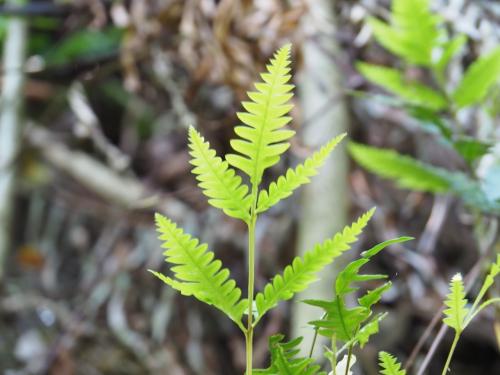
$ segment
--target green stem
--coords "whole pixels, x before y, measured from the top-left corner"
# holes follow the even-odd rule
[[[330,361],[333,375],[337,375],[336,371],[337,363],[337,351],[336,336],[334,335],[332,335],[331,344],[331,353]]]
[[[348,348],[347,361],[345,373],[345,375],[349,375],[349,369],[352,355],[352,351],[353,347],[351,344]]]
[[[445,365],[442,372],[442,375],[446,375],[449,368],[450,363],[457,344],[460,336],[460,332],[456,332],[455,335],[454,339],[447,358]]]
[[[254,328],[253,321],[253,305],[254,295],[255,273],[255,228],[257,216],[256,212],[257,196],[257,186],[252,185],[252,203],[250,215],[250,219],[248,223],[248,315],[246,335],[245,334],[246,342],[246,375],[252,375],[253,343],[253,332]]]
[[[319,329],[320,328],[316,327],[314,329],[314,334],[313,339],[309,353],[309,358],[312,358],[313,353],[314,349],[317,339]],[[322,321],[326,316],[326,314],[325,312],[321,318]]]

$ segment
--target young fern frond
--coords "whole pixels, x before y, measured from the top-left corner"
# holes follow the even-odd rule
[[[235,174],[234,170],[230,168],[227,162],[216,156],[216,153],[199,133],[192,127],[189,128],[189,140],[190,154],[192,157],[191,164],[195,167],[192,172],[196,175],[199,187],[203,189],[203,193],[209,198],[209,203],[213,206],[221,209],[229,216],[241,219],[245,221],[249,220],[249,214],[251,202],[251,198],[248,194],[248,187],[242,183],[241,177]]]
[[[448,308],[443,311],[445,317],[443,320],[444,323],[455,330],[459,335],[465,327],[464,323],[468,313],[468,309],[466,308],[467,300],[465,297],[465,291],[462,277],[458,272],[452,279],[450,283],[450,291],[445,302],[445,304]]]
[[[290,196],[294,190],[310,181],[309,178],[317,174],[318,170],[324,163],[326,159],[340,141],[347,135],[344,133],[332,139],[318,151],[293,169],[288,169],[285,175],[279,177],[276,182],[272,182],[269,186],[268,190],[261,190],[258,198],[257,213],[263,212],[277,203],[281,200]]]
[[[326,372],[319,372],[320,366],[315,364],[312,358],[301,358],[296,356],[299,352],[298,347],[302,340],[302,336],[288,342],[283,342],[284,336],[280,334],[270,336],[269,343],[269,347],[271,354],[271,361],[270,366],[266,369],[257,369],[253,371],[253,375],[281,375],[285,374],[290,375],[326,375]]]
[[[286,266],[282,275],[276,275],[271,282],[264,287],[263,291],[257,294],[255,300],[257,311],[256,324],[268,310],[274,307],[278,302],[291,299],[293,295],[305,289],[308,285],[317,280],[317,273],[345,251],[349,249],[351,243],[355,242],[373,214],[375,209],[371,209],[360,217],[357,221],[350,226],[346,226],[343,231],[338,233],[332,238],[327,240],[321,244],[316,245],[313,249],[305,253],[303,257],[296,257],[293,261],[291,265]]]
[[[381,375],[406,375],[406,371],[403,369],[401,369],[401,365],[394,356],[386,352],[382,351],[383,352],[379,352],[379,358],[381,370]]]
[[[391,282],[387,282],[376,288],[369,291],[357,300],[360,305],[348,308],[346,296],[351,293],[355,292],[359,287],[351,284],[358,282],[384,279],[388,276],[380,274],[360,274],[360,269],[369,262],[371,258],[390,245],[411,240],[411,237],[401,237],[382,242],[361,254],[361,258],[353,261],[346,266],[338,275],[335,281],[334,296],[333,300],[307,300],[303,302],[313,306],[319,307],[325,311],[322,319],[308,322],[316,328],[318,333],[329,338],[335,336],[337,340],[355,343],[360,342],[363,346],[369,337],[370,331],[378,331],[378,323],[374,323],[360,336],[358,335],[362,326],[372,314],[371,307],[379,301],[384,293],[391,287]]]
[[[207,244],[199,244],[198,240],[192,237],[167,218],[157,213],[155,219],[160,240],[164,241],[162,246],[165,250],[166,262],[172,265],[172,270],[175,276],[172,278],[154,271],[150,271],[167,284],[187,296],[193,295],[199,300],[215,307],[222,311],[228,316],[244,331],[241,321],[243,313],[247,307],[246,300],[240,300],[241,290],[236,286],[236,282],[229,277],[230,273],[228,269],[222,267],[221,261],[214,258],[214,253],[207,250]]]
[[[231,147],[239,154],[232,154],[226,155],[226,160],[233,166],[241,170],[248,175],[253,186],[258,186],[262,179],[264,170],[274,165],[279,161],[280,155],[286,151],[289,146],[288,139],[294,135],[294,131],[282,129],[291,119],[287,114],[293,106],[287,103],[294,95],[290,92],[294,86],[287,83],[290,79],[290,54],[291,46],[287,44],[277,51],[267,68],[268,72],[261,74],[263,82],[255,84],[257,91],[247,92],[251,101],[241,103],[247,112],[238,113],[238,117],[245,125],[235,126],[235,132],[241,139],[231,140]]]

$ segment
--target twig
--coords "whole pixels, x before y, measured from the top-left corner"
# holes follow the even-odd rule
[[[2,280],[5,260],[10,245],[11,225],[11,220],[13,208],[14,187],[15,181],[15,169],[11,164],[20,149],[21,121],[23,102],[23,88],[25,79],[23,69],[26,57],[27,25],[25,18],[13,17],[8,20],[6,37],[3,54],[3,65],[6,72],[3,79],[2,93],[0,111],[0,240],[0,281]],[[6,5],[18,5],[24,2],[13,0],[9,0]]]

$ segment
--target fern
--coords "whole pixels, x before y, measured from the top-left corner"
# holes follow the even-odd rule
[[[216,156],[216,152],[210,148],[209,144],[204,139],[192,126],[189,130],[189,141],[190,153],[192,157],[191,164],[195,166],[192,172],[197,175],[197,180],[204,193],[209,198],[209,203],[213,206],[222,209],[227,215],[247,221],[249,218],[249,213],[251,201],[251,197],[247,195],[248,187],[241,183],[241,178],[235,174],[234,170],[229,167],[227,162]]]
[[[285,175],[279,177],[277,181],[270,184],[268,190],[261,190],[258,199],[257,212],[259,213],[263,212],[277,203],[281,200],[286,198],[292,194],[294,190],[300,186],[309,182],[309,178],[317,174],[318,168],[322,166],[328,156],[336,146],[345,136],[345,134],[341,134],[333,139],[307,159],[304,163],[299,165],[294,169],[288,169]]]
[[[406,370],[402,369],[400,364],[395,357],[390,354],[386,352],[382,351],[383,352],[379,352],[380,367],[382,368],[381,373],[383,375],[406,375]]]
[[[436,193],[442,193],[448,191],[451,187],[451,182],[448,176],[451,172],[425,164],[410,157],[402,155],[394,151],[385,149],[380,149],[351,142],[348,147],[351,155],[361,166],[374,173],[383,177],[394,179],[399,187],[420,191]]]
[[[257,311],[257,315],[256,324],[265,313],[279,302],[292,298],[294,294],[303,290],[310,284],[317,280],[317,273],[345,251],[349,249],[349,244],[353,243],[366,225],[374,212],[374,208],[364,214],[354,223],[350,226],[345,227],[343,231],[338,233],[332,238],[316,246],[304,254],[303,258],[297,257],[293,260],[292,264],[287,266],[284,270],[283,275],[276,275],[271,282],[266,285],[263,291],[257,294],[255,300]]]
[[[370,261],[370,259],[391,244],[401,243],[413,239],[410,237],[402,237],[386,241],[377,245],[363,253],[361,258],[351,262],[339,273],[335,282],[334,298],[330,301],[320,300],[308,300],[304,303],[319,307],[324,310],[325,316],[321,319],[309,323],[318,329],[318,333],[329,338],[333,336],[340,340],[353,344],[359,340],[363,341],[362,344],[364,345],[369,336],[370,330],[373,330],[379,326],[369,326],[362,335],[357,337],[358,332],[360,332],[361,326],[372,314],[371,307],[380,300],[382,294],[391,287],[391,283],[387,282],[375,289],[369,291],[363,296],[358,299],[359,305],[351,308],[347,307],[346,296],[351,293],[356,291],[358,287],[352,286],[351,283],[382,279],[388,277],[385,275],[359,274],[361,267]]]
[[[294,135],[294,131],[281,129],[292,119],[286,115],[293,106],[287,103],[291,98],[293,85],[287,83],[290,78],[289,58],[291,45],[286,45],[278,50],[271,62],[267,67],[268,72],[261,74],[263,82],[255,84],[257,91],[249,92],[248,96],[253,101],[241,103],[248,112],[237,113],[244,125],[235,126],[235,132],[241,139],[231,140],[231,147],[239,154],[228,154],[225,159],[233,166],[241,170],[249,176],[252,185],[258,186],[261,181],[264,170],[272,166],[278,162],[281,154],[285,152],[289,146],[288,139]]]
[[[457,333],[461,333],[465,327],[464,325],[465,319],[468,314],[468,309],[466,308],[467,300],[465,297],[465,292],[461,274],[456,274],[452,279],[450,283],[450,291],[444,304],[449,307],[443,311],[445,317],[443,321],[445,324],[454,329]]]
[[[312,358],[298,358],[296,357],[299,352],[298,347],[302,341],[302,337],[300,337],[288,342],[283,342],[284,336],[280,334],[269,337],[269,346],[271,354],[271,365],[266,369],[257,369],[253,371],[253,374],[258,375],[326,375],[326,372],[319,372],[320,366],[315,364]]]
[[[214,259],[214,253],[207,250],[207,245],[199,244],[198,240],[185,233],[166,217],[156,213],[155,218],[160,240],[165,241],[162,247],[166,249],[164,253],[167,262],[173,265],[174,279],[154,271],[150,271],[167,284],[187,296],[193,296],[200,300],[221,310],[233,320],[239,327],[243,329],[241,318],[247,306],[245,300],[240,300],[241,290],[236,287],[236,282],[229,278],[230,274],[229,270],[222,267],[221,261]]]
[[[500,75],[500,48],[496,48],[491,52],[475,61],[467,70],[462,80],[452,95],[452,97],[455,102],[460,108],[477,103],[484,99],[489,90],[495,82],[497,82]]]
[[[409,103],[434,110],[439,110],[447,107],[447,99],[440,93],[416,81],[411,81],[405,78],[402,73],[395,69],[382,66],[359,62],[355,65],[361,74],[370,81],[383,87],[391,93],[398,95]]]
[[[375,37],[380,44],[393,53],[413,64],[427,66],[433,65],[433,49],[438,46],[438,40],[440,33],[441,20],[429,11],[429,0],[393,0],[392,4],[391,21],[390,25],[376,19],[371,19],[370,22]]]

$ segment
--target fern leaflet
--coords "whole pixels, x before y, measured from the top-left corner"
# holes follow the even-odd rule
[[[350,226],[346,226],[343,231],[338,233],[332,238],[327,240],[321,244],[316,245],[313,249],[305,253],[303,257],[296,257],[293,261],[291,265],[286,266],[282,275],[276,275],[271,282],[266,285],[263,291],[257,294],[255,300],[257,311],[257,317],[255,322],[257,323],[263,315],[280,301],[291,299],[295,293],[299,292],[305,289],[308,285],[317,280],[316,274],[322,269],[345,251],[349,249],[349,245],[357,240],[357,237],[362,231],[375,211],[372,209],[360,217],[357,221]]]
[[[380,149],[351,142],[348,147],[351,155],[359,164],[371,172],[384,177],[394,179],[400,187],[420,191],[439,193],[445,192],[450,189],[451,182],[448,176],[451,172],[425,164],[410,157],[402,155],[394,151],[386,149]]]
[[[285,152],[289,146],[288,139],[294,135],[294,131],[282,129],[292,118],[286,115],[293,106],[287,103],[294,95],[290,92],[294,86],[287,83],[290,78],[289,58],[291,46],[288,44],[277,51],[267,68],[268,72],[261,74],[262,82],[255,84],[257,91],[248,92],[248,96],[252,101],[242,102],[243,106],[247,112],[241,112],[237,115],[244,125],[236,126],[234,131],[241,139],[231,140],[231,147],[239,154],[232,154],[226,155],[226,160],[233,166],[241,170],[249,176],[252,185],[257,186],[261,181],[264,170],[272,166],[278,162],[281,154]]]
[[[458,333],[462,332],[465,327],[464,326],[465,319],[468,314],[468,309],[466,308],[467,300],[465,297],[465,292],[462,277],[460,274],[456,274],[452,279],[450,283],[450,291],[445,302],[445,304],[448,308],[444,310],[445,319],[444,317],[443,321],[445,324],[452,328]]]
[[[383,351],[379,353],[380,367],[382,368],[381,373],[383,375],[406,375],[406,371],[403,369],[401,369],[401,365],[398,362],[395,357],[388,353]]]
[[[355,65],[363,76],[370,81],[381,86],[390,92],[399,96],[409,103],[434,110],[439,110],[445,108],[447,104],[446,98],[440,93],[416,81],[406,79],[402,73],[395,69],[382,66],[359,62]]]
[[[236,282],[229,278],[230,274],[229,269],[221,268],[222,264],[220,260],[214,259],[214,253],[207,250],[207,244],[199,244],[198,240],[192,237],[167,218],[157,213],[155,219],[158,231],[160,235],[159,239],[165,241],[162,246],[165,250],[166,262],[173,265],[172,270],[176,277],[172,278],[154,271],[149,271],[185,296],[194,296],[201,301],[214,306],[222,311],[232,319],[240,328],[244,330],[241,320],[243,313],[247,307],[246,300],[240,300],[241,290],[236,287]]]
[[[230,168],[227,162],[216,156],[216,152],[210,148],[209,143],[192,127],[189,128],[189,141],[190,153],[192,157],[191,164],[194,166],[193,173],[197,175],[197,180],[204,193],[209,199],[209,203],[213,206],[221,209],[228,215],[245,221],[249,219],[249,213],[251,201],[251,197],[247,195],[248,187],[241,183],[241,177],[237,176],[232,168]]]
[[[266,369],[255,369],[252,374],[259,375],[326,375],[326,372],[318,372],[320,368],[320,365],[315,365],[313,359],[309,358],[297,358],[296,356],[299,352],[298,347],[302,340],[302,336],[288,342],[282,342],[285,336],[278,334],[270,337],[269,342],[269,346],[271,354],[271,365]]]
[[[370,23],[377,41],[388,50],[397,55],[414,64],[428,66],[432,66],[433,49],[439,45],[438,39],[440,35],[439,28],[441,22],[439,18],[431,13],[429,9],[429,0],[394,0],[392,3],[391,22],[391,26],[377,19],[372,19]]]
[[[340,141],[345,137],[345,133],[334,138],[316,152],[303,163],[292,169],[293,168],[288,169],[285,175],[279,177],[277,181],[270,184],[268,190],[261,190],[258,198],[257,213],[263,212],[277,203],[281,200],[286,198],[292,194],[295,189],[309,182],[309,178],[317,174],[318,169],[322,166],[328,156]]]

